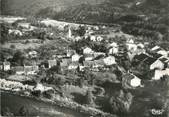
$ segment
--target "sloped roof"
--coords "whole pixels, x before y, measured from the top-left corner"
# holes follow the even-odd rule
[[[68,66],[72,61],[70,58],[68,59],[62,59],[61,66]]]
[[[136,59],[141,62],[142,61],[149,57],[148,55],[141,53],[143,54],[137,55],[133,58]]]
[[[149,57],[143,61],[145,62],[145,63],[149,65],[152,65],[157,59],[150,57]]]
[[[17,66],[13,68],[15,69],[14,70],[17,72],[24,71],[24,67],[22,66]]]
[[[57,63],[57,61],[55,60],[48,60],[48,63],[51,65],[56,65]]]

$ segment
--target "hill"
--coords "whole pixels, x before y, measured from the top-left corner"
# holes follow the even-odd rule
[[[0,4],[1,8],[1,14],[6,15],[20,15],[24,16],[29,15],[34,15],[42,9],[44,9],[48,7],[55,9],[56,12],[57,10],[57,12],[62,10],[63,9],[67,8],[71,6],[78,5],[83,3],[96,4],[103,2],[105,0],[1,0]]]

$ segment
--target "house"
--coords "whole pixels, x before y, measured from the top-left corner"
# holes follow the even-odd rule
[[[127,49],[129,51],[136,51],[137,49],[137,45],[133,43],[126,43]]]
[[[142,54],[137,55],[136,54],[132,60],[132,62],[136,65],[137,65],[149,57],[150,57],[150,56],[144,53],[140,53]]]
[[[128,73],[123,76],[122,83],[125,87],[130,88],[135,88],[141,86],[141,79],[134,75],[135,74]]]
[[[10,62],[5,61],[4,63],[3,61],[3,70],[6,71],[10,70],[11,69],[10,66]]]
[[[83,66],[86,68],[92,68],[94,66],[94,62],[92,61],[83,61]]]
[[[155,70],[154,76],[153,76],[152,80],[160,80],[163,76],[168,75],[169,77],[169,69],[168,68],[164,70]]]
[[[60,65],[63,69],[63,67],[68,67],[69,65],[72,61],[70,58],[66,58],[62,59],[62,60],[60,64]]]
[[[105,53],[103,52],[94,52],[93,54],[94,58],[101,56],[105,56]]]
[[[113,43],[109,44],[109,47],[113,47],[117,48],[118,46],[116,42],[111,42]]]
[[[91,41],[96,41],[96,36],[92,35],[90,38]]]
[[[93,61],[94,63],[92,67],[94,68],[103,67],[104,67],[105,63],[104,63],[103,59],[98,59],[100,60],[95,60]]]
[[[153,51],[157,51],[161,50],[161,47],[157,46],[155,46],[150,50]]]
[[[28,75],[32,74],[31,75],[37,74],[36,73],[39,69],[39,67],[37,66],[24,66],[24,74]]]
[[[94,55],[92,54],[84,54],[85,61],[92,61],[94,59]]]
[[[79,60],[81,56],[77,54],[74,54],[72,57],[72,62],[74,62],[79,61]]]
[[[57,65],[57,63],[56,59],[52,60],[48,60],[48,68],[50,68]]]
[[[30,24],[31,23],[18,23],[18,27],[25,28],[25,29],[29,29],[31,27]]]
[[[72,31],[69,25],[68,35],[67,36],[68,38],[72,38]]]
[[[71,62],[68,67],[69,70],[74,70],[78,68],[79,64],[79,63],[75,61],[76,62]]]
[[[101,42],[103,39],[103,37],[99,36],[98,36],[96,40],[99,42]]]
[[[118,54],[119,51],[117,47],[112,47],[111,49],[110,47],[108,54],[110,55],[114,54]]]
[[[0,62],[0,70],[3,70],[3,62]]]
[[[138,46],[136,47],[143,49],[145,47],[144,44],[140,43],[136,45]]]
[[[20,30],[13,30],[9,29],[8,32],[8,34],[12,34],[20,36],[24,35],[23,34]]]
[[[168,52],[159,46],[156,46],[152,48],[151,51],[155,53],[159,54],[163,56],[168,57]]]
[[[130,39],[127,39],[126,43],[134,44],[134,40],[132,38],[128,38]]]
[[[23,75],[25,73],[24,68],[23,66],[16,66],[15,68],[14,66],[14,71],[15,71],[17,75]]]
[[[135,76],[133,76],[135,77],[130,80],[130,84],[132,87],[136,87],[141,86],[141,79]]]
[[[164,50],[159,50],[157,53],[165,57],[168,57],[168,52]]]
[[[110,66],[111,65],[116,64],[115,57],[113,56],[109,56],[103,59],[103,60],[106,66]]]
[[[93,54],[93,50],[91,48],[87,47],[83,49],[83,54]]]
[[[31,57],[29,58],[36,58],[37,56],[37,52],[35,51],[31,51],[27,54]]]
[[[49,90],[53,90],[53,88],[51,87],[42,86],[44,85],[39,83],[34,87],[34,91],[40,91],[42,93]]]
[[[80,36],[76,36],[78,37],[75,37],[75,41],[78,41],[82,39]]]
[[[158,59],[154,61],[153,60],[151,61],[152,63],[150,66],[150,70],[158,69],[162,69],[160,70],[164,69],[164,63],[160,60]],[[146,61],[147,61],[147,60],[146,59]]]
[[[67,57],[70,57],[76,53],[76,51],[74,50],[68,49],[66,52]]]

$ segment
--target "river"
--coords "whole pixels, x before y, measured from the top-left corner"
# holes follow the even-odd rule
[[[47,102],[46,102],[29,97],[20,96],[18,95],[3,91],[1,91],[1,108],[2,112],[7,106],[9,108],[11,112],[18,116],[19,109],[23,106],[27,108],[29,116],[37,116],[54,117],[89,117],[89,115],[82,114],[67,108],[63,108],[51,103]]]

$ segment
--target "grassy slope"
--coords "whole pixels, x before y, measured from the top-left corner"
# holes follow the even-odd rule
[[[54,7],[58,9],[58,10],[63,7],[67,7],[77,5],[83,3],[87,3],[94,4],[99,3],[105,0],[1,0],[1,4],[5,7],[2,7],[2,13],[11,14],[23,15],[30,14],[28,15],[33,14],[34,14],[38,12],[38,11],[47,7]]]

